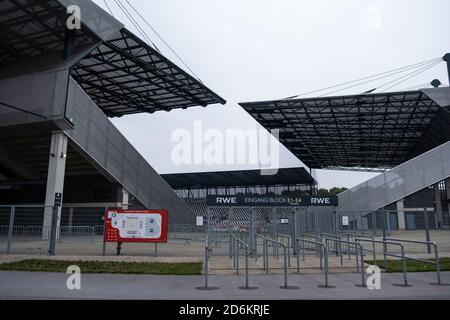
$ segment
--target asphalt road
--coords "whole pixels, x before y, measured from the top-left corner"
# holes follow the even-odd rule
[[[381,290],[369,290],[365,288],[354,287],[361,279],[359,274],[330,274],[329,282],[337,288],[331,289],[318,288],[323,282],[323,276],[319,274],[289,275],[289,285],[299,286],[299,290],[285,290],[279,288],[283,281],[283,275],[250,275],[250,284],[259,286],[258,290],[241,290],[237,288],[244,284],[244,277],[234,275],[210,276],[210,284],[220,288],[213,291],[202,291],[195,288],[203,284],[203,276],[163,276],[141,275],[81,274],[81,290],[67,290],[66,281],[69,275],[62,273],[42,273],[1,271],[0,276],[0,299],[146,299],[178,300],[183,299],[205,300],[214,299],[235,300],[244,299],[395,299],[443,299],[450,300],[450,286],[431,286],[430,282],[436,282],[436,273],[414,273],[408,274],[408,279],[412,287],[405,288],[392,286],[393,283],[402,283],[402,274],[382,274],[382,281]],[[442,281],[450,284],[450,272],[442,272]]]

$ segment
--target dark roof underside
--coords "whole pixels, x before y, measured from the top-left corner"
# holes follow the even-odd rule
[[[224,104],[225,100],[220,97],[166,58],[160,53],[148,45],[126,29],[122,29],[109,40],[101,45],[75,66],[72,71],[72,75],[75,79],[91,97],[98,106],[109,116],[121,116],[127,114],[146,112],[152,113],[156,111],[169,111],[176,108],[186,108],[194,106],[205,106],[209,104],[220,103]]]
[[[259,170],[228,171],[214,172],[183,173],[177,174],[169,174],[161,175],[173,189],[189,189],[227,187],[271,186],[286,185],[305,185],[314,184],[314,180],[305,168],[284,168],[278,170],[278,173],[274,175],[262,175]]]
[[[63,51],[67,17],[65,7],[55,0],[36,0],[32,1],[22,0],[0,0],[0,65],[4,65],[25,59],[60,51]],[[92,44],[98,41],[97,37],[82,24],[82,29],[77,31],[77,34],[75,46],[79,46]]]
[[[309,167],[319,169],[366,168],[390,168],[400,164],[448,140],[450,136],[450,129],[448,125],[448,112],[441,107],[421,91],[403,92],[333,97],[282,100],[262,102],[243,103],[239,104],[266,129],[280,129],[280,142]]]
[[[103,111],[109,116],[119,116],[136,113],[162,111],[169,111],[176,108],[185,108],[219,103],[224,104],[225,100],[209,89],[202,83],[194,78],[125,28],[123,28],[103,43],[99,36],[82,23],[82,29],[75,32],[75,49],[97,44],[101,44],[72,68],[72,76]],[[66,8],[57,0],[0,0],[0,66],[23,61],[46,55],[63,51],[67,17]],[[101,8],[94,6],[92,8],[106,14]]]

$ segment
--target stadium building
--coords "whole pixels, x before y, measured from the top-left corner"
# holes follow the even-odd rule
[[[189,208],[107,118],[132,114],[174,110],[225,102],[226,101],[165,57],[157,50],[135,35],[109,14],[89,0],[56,0],[44,1],[0,0],[0,205],[27,205],[27,208],[16,207],[14,223],[48,227],[51,223],[52,210],[57,193],[62,195],[62,207],[58,208],[58,225],[101,225],[106,207],[165,208],[170,211],[170,223],[186,223],[186,218],[192,215]],[[79,29],[70,30],[67,26],[69,5],[78,5],[81,10]],[[9,208],[0,208],[0,225],[8,225]]]

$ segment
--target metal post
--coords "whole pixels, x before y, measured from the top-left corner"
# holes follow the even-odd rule
[[[359,251],[358,253],[356,242],[355,244],[355,249],[354,247],[355,252],[356,268],[357,272],[361,271],[360,270],[358,255]]]
[[[13,238],[13,233],[15,214],[15,206],[11,206],[10,213],[9,221],[8,234],[7,246],[6,250],[6,254],[10,254],[12,238]]]
[[[374,211],[372,213],[372,231],[374,236],[376,236],[376,215]]]
[[[401,252],[403,263],[404,282],[404,285],[407,286],[408,286],[407,279],[407,268],[405,256],[404,249],[403,245],[401,245]]]
[[[239,249],[240,249],[239,247],[240,245],[238,241],[237,240],[235,244],[236,248],[236,274],[239,274]]]
[[[324,269],[325,285],[320,285],[317,287],[324,288],[335,288],[335,286],[329,285],[328,280],[328,254],[327,256],[328,249],[326,243],[325,244],[321,244],[321,247],[324,258]]]
[[[157,243],[155,243],[154,246],[154,257],[157,257],[157,250],[158,246],[157,248]]]
[[[300,252],[298,251],[297,250],[296,255],[297,269],[297,273],[300,273],[300,261],[299,256]],[[299,246],[298,245],[299,239],[298,240],[296,237],[295,242],[298,244],[296,245],[298,249]]]
[[[442,285],[441,281],[440,272],[440,264],[437,245],[436,243],[433,243],[434,247],[435,255],[435,259],[437,275],[437,281],[438,279],[437,285]]]
[[[284,256],[284,287],[286,288],[288,287],[287,278],[287,263],[286,248],[287,247],[283,246]]]
[[[213,286],[209,286],[208,280],[209,268],[209,239],[206,239],[205,242],[205,249],[204,262],[205,260],[204,267],[204,285],[196,288],[196,289],[201,290],[214,290],[218,289],[217,287]]]
[[[267,275],[268,271],[268,249],[266,239],[263,239],[264,247],[263,245],[264,254],[263,259],[264,257],[264,269],[266,272]]]
[[[250,237],[249,242],[250,248],[250,252],[253,253],[255,252],[255,243],[254,245],[255,237],[255,212],[254,208],[251,208],[250,217]]]
[[[208,206],[207,211],[207,243],[208,248],[210,245],[210,239],[211,233],[210,235],[211,229],[211,210]]]
[[[356,247],[357,245],[359,246],[359,250],[361,258],[360,262],[361,266],[361,284],[357,284],[356,286],[361,287],[367,287],[367,285],[365,282],[365,276],[364,263],[364,259],[363,246],[359,243],[355,244],[355,250],[357,250]]]
[[[51,255],[55,255],[56,240],[57,228],[58,211],[58,207],[57,206],[53,206],[52,213],[51,230],[49,248],[49,254]]]
[[[390,211],[386,211],[386,221],[387,233],[389,237],[391,233],[390,217]]]
[[[404,281],[403,284],[393,284],[393,286],[404,287],[408,287],[412,286],[408,284],[407,279],[407,267],[405,255],[404,248],[403,244],[400,244],[402,260],[403,270],[403,277]]]
[[[295,208],[294,211],[294,234],[293,241],[294,239],[293,246],[293,252],[296,256],[297,252],[297,246],[298,244],[296,240],[297,239],[299,235],[298,234],[298,227],[299,221],[298,208]]]
[[[204,287],[207,288],[208,288],[208,277],[209,265],[208,267],[209,261],[209,257],[208,246],[205,246],[205,265],[204,270],[205,268],[204,283]]]
[[[431,254],[430,235],[429,224],[429,220],[427,208],[424,208],[423,211],[424,215],[424,219],[426,234],[426,241],[428,242],[427,247],[427,253],[430,254]]]

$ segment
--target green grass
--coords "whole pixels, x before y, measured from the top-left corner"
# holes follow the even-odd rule
[[[430,262],[433,262],[433,264],[410,260],[407,260],[407,272],[431,272],[436,271],[436,267],[434,264],[434,259],[429,259]],[[397,272],[403,272],[403,265],[402,260],[388,260],[387,268],[386,272],[390,273]],[[440,258],[440,271],[450,271],[450,258]],[[384,269],[384,260],[376,260],[375,263],[372,259],[371,261],[366,261],[366,263],[379,266],[380,268]]]
[[[0,270],[21,271],[50,272],[66,272],[68,266],[75,265],[79,266],[82,273],[99,273],[122,274],[141,274],[164,275],[200,275],[202,271],[202,262],[188,263],[170,263],[148,262],[118,262],[96,261],[74,261],[52,260],[43,260],[31,259],[10,263],[0,264]]]

